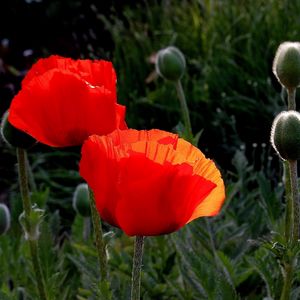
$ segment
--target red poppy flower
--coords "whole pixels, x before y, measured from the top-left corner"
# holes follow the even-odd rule
[[[107,134],[118,128],[123,129],[127,128],[125,121],[125,107],[116,103],[116,75],[111,63],[106,61],[74,60],[57,56],[52,56],[45,59],[40,59],[31,69],[23,80],[21,91],[14,97],[9,110],[9,122],[17,128],[24,131],[39,141],[50,146],[61,147],[80,145],[90,134]]]
[[[82,157],[80,163],[80,173],[90,186],[94,193],[97,208],[102,219],[114,226],[121,228],[128,236],[141,235],[148,236],[166,234],[177,230],[189,222],[199,217],[217,215],[225,198],[224,184],[219,171],[211,160],[205,158],[201,151],[186,141],[174,134],[159,130],[142,131],[132,130],[116,130],[107,136],[100,136],[94,135],[89,137],[82,146]]]

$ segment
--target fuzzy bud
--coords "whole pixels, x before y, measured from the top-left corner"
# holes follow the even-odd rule
[[[11,222],[11,218],[10,213],[8,207],[4,204],[0,203],[0,235],[2,235],[6,233],[9,230]]]
[[[24,132],[16,128],[12,125],[9,123],[8,118],[9,113],[7,110],[2,117],[1,126],[1,134],[2,138],[8,145],[12,147],[16,147],[20,148],[27,149],[31,147],[36,143],[35,139]]]
[[[274,59],[273,66],[273,72],[276,77],[281,84],[287,89],[293,89],[297,88],[300,84],[300,42],[283,42],[278,48]]]
[[[88,185],[85,183],[81,183],[83,184],[79,184],[76,188],[73,197],[73,207],[76,212],[80,215],[84,217],[89,217],[91,213],[90,206],[90,199]]]
[[[19,221],[23,229],[25,235],[25,239],[28,240],[38,240],[40,235],[40,226],[43,220],[45,211],[42,209],[37,208],[36,204],[35,203],[32,207],[30,214],[27,218],[24,210],[19,217]]]
[[[296,160],[300,159],[300,113],[293,111],[283,111],[274,119],[271,131],[271,142],[273,147],[279,155],[283,160]]]
[[[160,50],[157,54],[156,61],[156,71],[159,75],[165,79],[172,81],[176,81],[180,79],[182,77],[186,67],[186,63],[185,58],[183,54],[178,48],[171,46]]]

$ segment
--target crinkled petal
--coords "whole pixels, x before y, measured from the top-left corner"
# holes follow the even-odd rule
[[[120,162],[120,174],[118,188],[120,197],[117,202],[116,211],[116,215],[120,228],[124,230],[126,234],[132,236],[137,235],[152,236],[170,233],[177,230],[186,224],[198,203],[202,201],[215,187],[215,184],[197,175],[192,176],[192,168],[186,164],[176,166],[169,164],[161,165],[150,160],[141,155],[135,155],[128,158],[123,158]]]
[[[80,163],[80,174],[87,182],[93,191],[96,201],[96,206],[103,220],[114,226],[120,227],[115,216],[115,207],[119,196],[116,187],[116,182],[117,184],[119,171],[115,153],[111,147],[100,139],[99,136],[93,135],[88,138],[84,143],[82,147],[82,157]]]
[[[189,222],[197,218],[205,216],[213,216],[219,213],[220,210],[225,199],[225,187],[220,172],[215,165],[214,162],[206,158],[200,150],[189,143],[182,139],[179,139],[176,150],[180,153],[179,161],[174,160],[174,162],[185,161],[190,164],[193,168],[193,173],[203,177],[212,182],[216,183],[216,188],[198,205],[190,219]]]
[[[80,164],[80,173],[92,188],[95,193],[97,208],[102,218],[109,223],[122,229],[129,235],[158,235],[172,232],[177,230],[188,222],[196,209],[216,187],[216,183],[194,173],[193,167],[189,163],[173,164],[165,159],[169,157],[168,153],[175,151],[172,144],[161,144],[157,142],[160,138],[153,142],[145,139],[145,135],[141,134],[142,138],[139,142],[121,144],[119,140],[138,140],[132,137],[135,133],[130,129],[122,132],[118,130],[107,136],[92,136],[84,144],[82,150],[82,158]],[[125,132],[129,134],[128,139],[124,137]],[[119,138],[117,140],[115,134],[119,134]]]
[[[89,85],[78,76],[68,71],[63,71],[54,69],[46,72],[41,76],[34,77],[16,96],[13,100],[10,108],[9,121],[17,128],[24,131],[39,141],[51,146],[60,147],[79,145],[91,134],[97,134],[101,135],[109,133],[115,129],[121,118],[117,116],[115,104],[115,97],[111,92],[103,87],[93,86]]]
[[[70,58],[66,58],[55,55],[53,55],[47,58],[40,59],[33,65],[26,75],[22,82],[23,87],[27,85],[31,80],[38,76],[42,75],[47,71],[55,69],[63,71],[68,71],[72,73],[76,74],[93,86],[102,86],[111,91],[116,96],[116,75],[115,71],[111,62],[100,60],[93,61],[89,60],[74,60]]]
[[[125,144],[130,144],[143,141],[148,141],[157,142],[161,144],[169,144],[173,145],[177,143],[178,137],[177,135],[172,133],[156,129],[148,130],[140,130],[131,129],[124,131],[120,130],[116,130],[109,135],[109,136],[112,140],[114,145]]]

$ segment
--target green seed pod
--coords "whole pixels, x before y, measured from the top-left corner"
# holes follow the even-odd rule
[[[84,217],[89,217],[91,213],[90,206],[90,199],[88,185],[85,183],[81,183],[83,184],[79,184],[76,188],[73,197],[73,207],[76,212],[80,215]]]
[[[25,289],[22,287],[18,287],[17,290],[17,299],[20,300],[25,300],[27,299]]]
[[[156,61],[156,71],[159,75],[165,79],[172,81],[176,81],[180,79],[182,77],[186,67],[186,63],[185,58],[183,54],[178,48],[171,46],[160,50],[157,54]]]
[[[283,111],[274,119],[271,131],[271,143],[273,147],[279,155],[283,160],[296,160],[300,159],[300,113],[290,110],[292,111]]]
[[[31,147],[36,143],[35,139],[24,132],[16,128],[12,125],[9,123],[8,119],[9,111],[5,112],[2,118],[1,125],[1,135],[3,139],[8,145],[12,147],[16,147],[20,148],[27,149]]]
[[[8,207],[4,204],[0,203],[0,235],[2,235],[6,233],[9,230],[11,221],[10,213]]]
[[[293,89],[297,88],[300,84],[300,42],[283,42],[278,48],[274,59],[273,66],[273,72],[276,77],[281,84],[287,89]]]

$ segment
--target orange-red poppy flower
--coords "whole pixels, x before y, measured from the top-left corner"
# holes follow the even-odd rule
[[[205,158],[201,151],[186,141],[174,134],[159,130],[140,131],[130,130],[117,130],[106,136],[91,135],[84,143],[82,149],[82,157],[80,163],[80,174],[87,181],[94,193],[97,208],[102,219],[114,226],[121,228],[128,236],[141,235],[148,236],[166,234],[177,230],[189,222],[199,217],[216,215],[219,211],[225,198],[224,184],[219,171],[211,160]]]
[[[107,134],[118,128],[123,129],[127,128],[125,121],[125,107],[116,103],[116,75],[112,64],[107,61],[74,60],[57,56],[50,56],[49,58],[41,59],[35,64],[24,78],[21,91],[14,97],[9,110],[9,122],[17,128],[27,133],[39,141],[50,146],[61,147],[80,145],[90,134]]]

